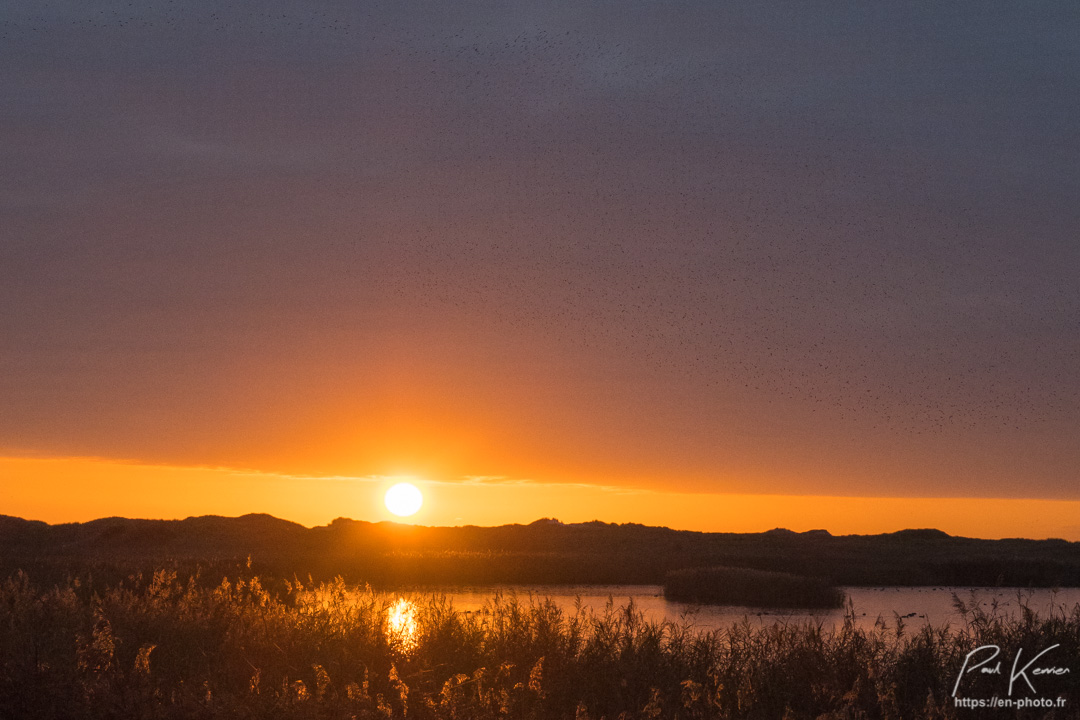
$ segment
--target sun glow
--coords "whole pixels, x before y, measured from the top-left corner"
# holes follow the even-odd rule
[[[394,604],[389,607],[387,617],[387,635],[391,642],[399,646],[402,650],[407,651],[414,649],[418,640],[418,628],[415,616],[415,607],[413,603],[401,596]]]
[[[391,487],[385,494],[385,505],[390,512],[400,517],[405,517],[413,515],[419,510],[423,503],[423,497],[419,489],[411,483],[398,483]]]

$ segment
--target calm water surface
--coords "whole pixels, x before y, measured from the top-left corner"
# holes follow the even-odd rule
[[[698,630],[724,629],[747,618],[751,623],[770,624],[779,621],[816,621],[828,628],[842,623],[844,610],[782,611],[748,607],[697,605],[664,600],[661,586],[637,585],[611,586],[503,586],[449,591],[445,593],[459,612],[478,612],[499,592],[504,598],[515,597],[524,604],[549,598],[567,613],[573,613],[577,602],[597,613],[603,613],[609,600],[618,608],[632,602],[648,619],[688,623]],[[954,606],[953,594],[969,604],[977,603],[989,612],[996,599],[999,614],[1012,615],[1019,612],[1018,592],[1030,608],[1040,614],[1071,612],[1080,601],[1080,587],[1057,590],[1038,589],[947,587],[892,587],[864,588],[845,588],[860,625],[871,628],[880,616],[889,628],[895,626],[895,617],[898,613],[910,627],[930,623],[937,627],[947,623],[954,625],[962,623],[962,617]],[[421,597],[429,593],[414,594]]]

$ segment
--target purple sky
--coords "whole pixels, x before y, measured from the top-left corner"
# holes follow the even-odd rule
[[[597,2],[89,2],[0,5],[0,455],[77,455],[292,471],[366,474],[411,462],[451,477],[472,474],[739,491],[867,495],[1080,497],[1080,7],[1072,2],[991,3]]]

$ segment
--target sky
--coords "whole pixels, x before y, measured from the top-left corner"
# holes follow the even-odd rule
[[[380,518],[378,503],[326,489],[336,479],[358,489],[407,476],[450,499],[428,502],[430,523],[526,521],[542,514],[722,530],[736,525],[889,529],[930,523],[986,537],[1018,532],[1079,538],[1080,471],[1080,6],[1069,2],[854,3],[733,2],[371,2],[93,1],[0,4],[0,506],[0,513],[64,522],[114,514],[162,517],[266,509],[313,525],[337,517]]]

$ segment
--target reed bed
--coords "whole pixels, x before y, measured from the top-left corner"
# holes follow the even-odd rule
[[[823,579],[785,573],[734,567],[713,566],[678,570],[668,573],[663,586],[665,598],[676,601],[728,605],[776,608],[841,608],[845,599],[843,591],[834,587]]]
[[[205,577],[178,578],[175,571],[164,570],[101,587],[81,577],[45,589],[20,572],[0,583],[0,718],[430,718],[434,719],[645,718],[973,718],[972,711],[952,705],[953,684],[968,651],[985,644],[1000,644],[1004,655],[1060,643],[1055,656],[1073,663],[1080,655],[1080,607],[1043,617],[1026,610],[1015,618],[960,603],[966,622],[956,627],[906,628],[901,618],[884,619],[871,629],[857,626],[852,608],[834,631],[814,624],[755,625],[748,620],[721,631],[700,633],[683,624],[647,621],[634,605],[565,613],[550,601],[494,595],[481,612],[458,613],[443,595],[424,595],[403,604],[399,597],[338,581],[323,583],[242,576],[208,584]],[[1077,679],[1069,675],[1045,681],[1044,691],[1067,697],[1071,706],[1048,717],[1076,717]]]

